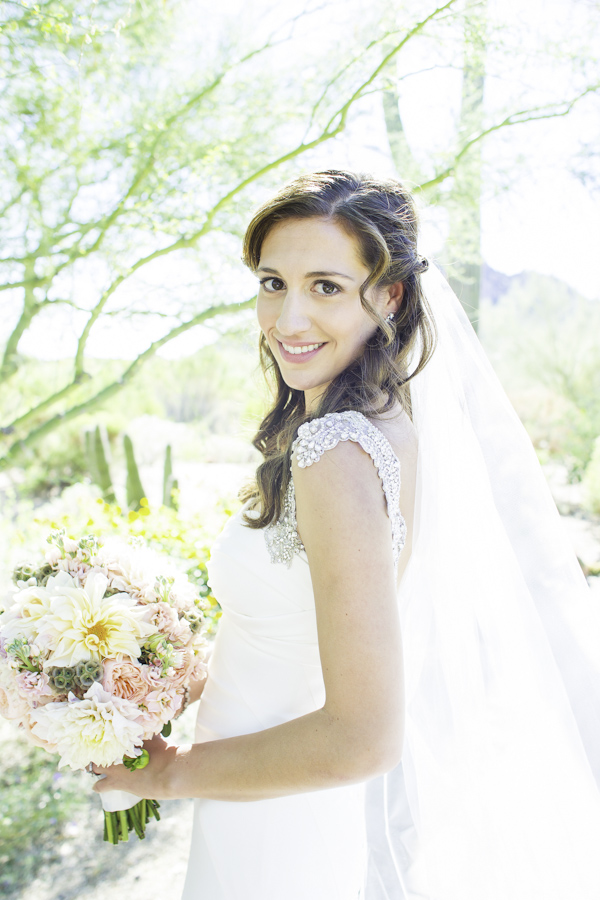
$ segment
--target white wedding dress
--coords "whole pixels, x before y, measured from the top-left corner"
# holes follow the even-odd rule
[[[244,527],[240,512],[232,517],[212,549],[209,567],[210,585],[223,610],[198,713],[195,741],[202,742],[255,732],[297,718],[321,707],[326,699],[319,654],[314,597],[307,557],[296,531],[294,493],[291,481],[281,522],[263,531]],[[251,802],[196,800],[190,858],[182,900],[356,900],[361,897],[367,864],[367,846],[365,824],[365,783]],[[296,452],[300,463],[311,464],[340,440],[356,440],[372,457],[381,477],[391,523],[391,543],[397,560],[404,541],[405,525],[399,510],[400,464],[384,434],[359,413],[334,413],[301,428]]]

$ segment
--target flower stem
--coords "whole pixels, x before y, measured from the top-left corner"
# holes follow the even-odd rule
[[[113,844],[129,840],[129,832],[134,830],[139,840],[145,838],[146,827],[151,818],[160,819],[160,815],[158,811],[160,805],[157,801],[149,799],[142,799],[133,807],[128,810],[116,812],[104,812],[104,840]]]

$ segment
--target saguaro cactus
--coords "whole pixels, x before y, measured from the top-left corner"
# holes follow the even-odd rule
[[[123,437],[126,460],[127,471],[126,484],[126,499],[128,508],[132,510],[139,510],[141,507],[141,500],[146,497],[141,481],[138,468],[135,459],[132,441],[126,433]]]
[[[177,503],[173,495],[173,491],[178,489],[178,481],[174,478],[172,470],[172,449],[170,444],[166,449],[164,468],[163,485],[163,505],[169,507],[177,509]]]
[[[97,483],[101,488],[104,498],[107,503],[116,503],[116,499],[106,453],[106,449],[108,442],[107,438],[101,429],[99,425],[95,428],[94,440],[95,460],[98,479]]]
[[[116,503],[116,499],[109,467],[106,450],[108,445],[108,441],[105,430],[98,425],[94,430],[87,430],[84,436],[85,448],[88,470],[93,482],[101,488],[104,501],[111,503]]]

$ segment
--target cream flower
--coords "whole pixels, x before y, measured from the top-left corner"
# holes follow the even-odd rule
[[[61,756],[58,768],[67,765],[74,769],[82,769],[91,762],[100,766],[108,766],[122,762],[123,756],[138,756],[137,749],[143,742],[143,727],[134,718],[139,715],[138,707],[127,700],[112,697],[96,681],[85,694],[83,700],[79,700],[71,693],[67,702],[50,703],[31,712],[32,731],[35,736],[50,744],[54,744]]]
[[[109,577],[111,588],[129,593],[142,603],[156,602],[157,597],[153,588],[155,583],[158,572],[164,569],[165,563],[156,552],[146,547],[135,547],[120,541],[107,541],[105,545],[99,549],[96,559],[97,564],[101,565]]]
[[[43,665],[48,666],[73,666],[81,661],[94,660],[99,661],[122,654],[136,658],[141,654],[140,641],[154,632],[153,626],[144,620],[145,610],[136,607],[136,602],[132,597],[124,593],[105,596],[108,580],[102,573],[94,572],[88,575],[84,589],[76,586],[71,578],[71,587],[61,583],[60,593],[53,597],[50,614],[46,617],[44,635],[54,650]]]
[[[15,675],[13,671],[6,661],[0,660],[0,715],[7,719],[22,720],[30,713],[30,705],[19,693],[15,680]]]
[[[19,728],[29,742],[34,745],[43,749],[49,753],[56,753],[57,749],[56,745],[52,744],[33,733],[32,728],[32,724],[27,715],[19,723]]]
[[[5,642],[8,643],[18,637],[22,637],[33,642],[37,637],[43,620],[50,610],[52,596],[46,587],[36,586],[31,586],[16,592],[13,596],[10,608],[0,616],[0,631]]]

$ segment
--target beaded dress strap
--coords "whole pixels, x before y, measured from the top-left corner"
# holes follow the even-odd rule
[[[297,437],[292,445],[292,455],[296,457],[299,467],[307,467],[317,462],[326,451],[332,449],[341,441],[351,440],[357,442],[371,456],[381,479],[391,525],[393,554],[396,565],[406,539],[406,524],[399,509],[400,487],[400,463],[389,442],[382,432],[361,413],[353,410],[339,413],[331,413],[300,426]],[[272,563],[284,563],[291,568],[294,556],[305,549],[297,531],[296,508],[293,479],[291,475],[284,501],[283,509],[279,520],[265,529],[265,538]]]

